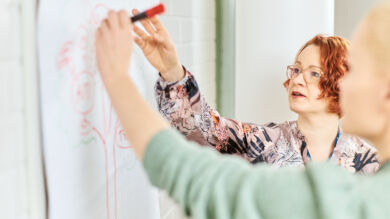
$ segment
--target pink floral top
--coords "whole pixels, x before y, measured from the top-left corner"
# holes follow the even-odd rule
[[[190,140],[195,141],[202,145],[208,145],[216,148],[219,152],[229,154],[236,154],[246,159],[252,163],[264,162],[277,167],[284,167],[293,166],[302,167],[311,160],[310,155],[306,146],[305,138],[298,128],[296,121],[289,122],[289,121],[279,124],[271,123],[260,125],[242,122],[226,118],[220,116],[218,112],[209,106],[200,92],[196,81],[190,72],[186,71],[186,76],[181,80],[177,82],[166,82],[160,77],[156,84],[155,90],[158,107],[161,114],[175,127]],[[376,155],[376,149],[361,139],[357,137],[341,133],[329,159],[336,162],[341,166],[350,171],[367,174],[375,173],[379,169],[379,165]]]

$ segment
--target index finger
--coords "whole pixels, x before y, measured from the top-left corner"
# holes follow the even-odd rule
[[[157,31],[164,31],[165,33],[165,28],[160,20],[160,19],[157,18],[157,16],[154,16],[150,18],[149,19]]]
[[[141,19],[140,21],[145,30],[151,35],[155,33],[156,31],[152,26],[150,22],[149,23],[149,19]],[[132,11],[134,15],[136,15],[140,13],[139,10],[135,9],[132,10]]]
[[[123,10],[122,10],[120,11],[119,12],[119,22],[122,28],[123,27],[131,25],[130,18],[130,17],[127,11]]]
[[[108,13],[108,22],[110,27],[115,28],[119,26],[118,22],[118,18],[116,12],[112,10],[111,9]]]

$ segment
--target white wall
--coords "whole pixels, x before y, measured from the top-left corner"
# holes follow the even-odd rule
[[[365,0],[361,1],[351,0],[339,0],[335,2],[335,34],[343,37],[350,38],[355,28],[358,23],[363,17],[366,12],[377,3],[381,2],[383,0]]]
[[[216,98],[215,75],[215,0],[161,0],[165,5],[167,9],[167,13],[161,17],[162,21],[173,39],[178,50],[180,61],[184,65],[191,71],[197,80],[200,88],[206,99],[211,106],[215,106]],[[161,202],[161,218],[166,219],[175,219],[184,218],[181,213],[180,209],[176,206],[172,200],[167,197],[165,193],[161,193],[160,204]]]
[[[296,0],[292,1],[272,0],[247,0],[243,1],[236,1],[236,85],[235,105],[236,119],[258,123],[273,122],[278,122],[297,118],[289,109],[286,92],[282,85],[286,78],[285,74],[286,66],[292,63],[297,52],[302,45],[316,34],[321,33],[333,34],[334,4],[333,0],[316,1],[310,0]]]
[[[20,61],[21,63],[20,38],[21,26],[19,5],[10,3],[7,4],[3,2],[0,6],[1,29],[7,31],[2,31],[0,42],[0,99],[1,103],[0,108],[0,195],[0,205],[1,206],[0,218],[26,218],[28,213],[27,208],[27,199],[23,196],[27,187],[25,178],[26,172],[25,154],[21,153],[24,148],[24,139],[20,136],[24,135],[23,125],[24,121],[23,106],[23,91],[22,86],[23,82]]]
[[[178,50],[179,58],[182,64],[186,66],[196,78],[199,84],[201,90],[210,104],[214,106],[216,97],[215,86],[215,0],[160,0],[166,5],[167,11],[161,18],[165,26],[173,39]]]
[[[27,1],[7,0],[0,3],[0,103],[0,201],[0,218],[5,219],[44,218],[44,195],[40,154],[39,139],[38,101],[37,96],[35,44],[34,25],[35,1]]]

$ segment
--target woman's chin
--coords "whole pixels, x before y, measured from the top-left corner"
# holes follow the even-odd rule
[[[305,108],[302,106],[301,106],[294,104],[290,104],[290,110],[294,112],[294,113],[301,114],[306,112]]]

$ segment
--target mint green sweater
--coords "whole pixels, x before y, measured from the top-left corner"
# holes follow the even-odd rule
[[[193,218],[203,219],[208,218],[232,218],[239,219],[270,218],[274,219],[283,218],[311,218],[333,219],[340,218],[344,219],[369,218],[390,218],[390,165],[385,165],[374,177],[353,175],[331,163],[319,164],[309,164],[305,169],[292,168],[278,169],[263,165],[252,165],[241,158],[230,155],[222,156],[210,148],[201,147],[184,139],[181,134],[170,128],[155,135],[148,145],[144,156],[144,165],[152,184],[167,191],[180,205],[185,213]]]

